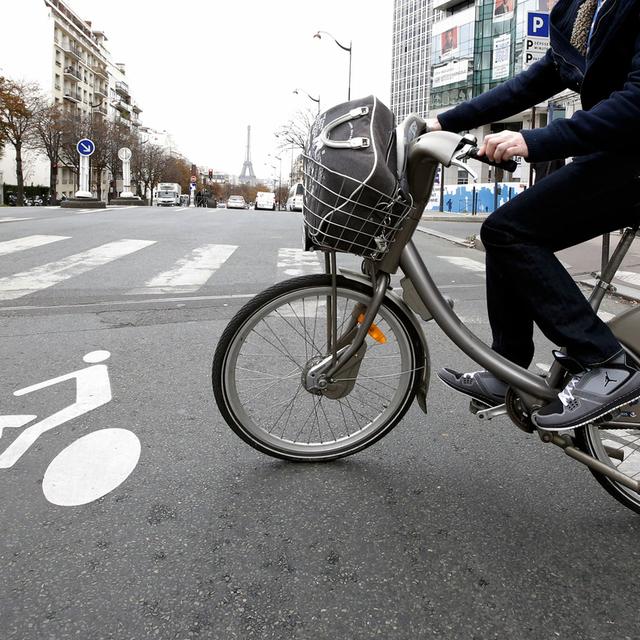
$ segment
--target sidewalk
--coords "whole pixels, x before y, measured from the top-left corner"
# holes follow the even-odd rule
[[[478,236],[474,242],[469,238],[469,234],[465,232],[465,222],[482,223],[488,214],[481,214],[474,216],[467,214],[450,214],[438,212],[430,212],[422,216],[422,223],[417,229],[422,232],[468,248],[484,249]],[[599,237],[558,253],[558,257],[577,282],[588,287],[593,287],[597,284],[592,274],[600,271],[601,249],[602,243]],[[640,237],[636,237],[612,283],[615,288],[615,295],[634,302],[640,302]],[[459,234],[454,235],[445,233],[428,227],[430,222],[445,222],[461,222]],[[612,254],[620,238],[620,234],[614,232],[611,236],[611,243],[610,254]]]

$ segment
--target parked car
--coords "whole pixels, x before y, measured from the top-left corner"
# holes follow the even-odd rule
[[[228,197],[227,206],[228,209],[247,209],[248,206],[243,196],[239,195],[232,195]]]

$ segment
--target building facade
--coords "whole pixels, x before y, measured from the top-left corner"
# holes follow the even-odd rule
[[[523,69],[523,58],[528,12],[549,12],[554,0],[395,0],[392,85],[392,108],[399,120],[412,111],[425,118],[434,116],[487,91],[517,74]],[[499,122],[489,123],[470,132],[481,141],[485,135],[507,129],[517,130],[546,126],[550,118],[569,117],[580,105],[579,97],[574,92],[566,91],[547,102]],[[531,167],[521,159],[514,174],[499,172],[477,161],[469,161],[469,165],[479,176],[479,182],[483,184],[499,181],[509,185],[502,190],[513,194],[531,183]],[[445,170],[444,185],[463,185],[470,181],[467,172],[455,168]],[[430,34],[421,39],[414,36],[421,31],[410,24],[410,20],[423,19],[425,27],[430,27]],[[428,88],[418,92],[413,88],[421,83],[427,68]],[[437,204],[444,204],[441,196]],[[411,77],[401,77],[404,72]]]

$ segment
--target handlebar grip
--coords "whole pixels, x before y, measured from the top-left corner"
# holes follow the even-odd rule
[[[490,160],[485,156],[477,156],[477,150],[473,150],[466,154],[470,157],[488,165],[496,167],[504,170],[508,172],[514,172],[518,166],[517,162],[513,160],[509,160],[498,163],[494,162]]]

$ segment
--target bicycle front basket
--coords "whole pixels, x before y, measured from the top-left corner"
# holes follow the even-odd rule
[[[401,194],[396,174],[395,131],[393,114],[373,96],[339,105],[320,115],[312,127],[309,151],[303,156],[304,192],[304,220],[308,248],[313,247],[351,253],[378,260],[386,253],[395,235],[401,227],[411,207]]]

